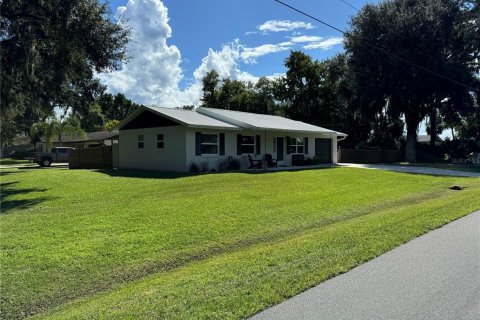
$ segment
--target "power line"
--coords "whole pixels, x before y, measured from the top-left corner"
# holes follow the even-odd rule
[[[346,1],[342,0],[338,0],[340,1],[347,5],[348,6],[358,11],[360,10],[356,7],[352,5]]]
[[[422,66],[414,62],[408,60],[402,57],[392,53],[364,39],[359,39],[371,47],[376,49],[392,57],[409,64],[418,68],[422,70],[437,76],[443,79],[472,90],[477,90],[470,86],[439,73]],[[273,0],[280,4],[307,17],[320,23],[341,33],[345,36],[352,36],[351,34],[336,27],[307,13],[288,4],[282,1],[278,0]]]

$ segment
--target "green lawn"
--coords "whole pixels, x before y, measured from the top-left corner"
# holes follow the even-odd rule
[[[240,319],[254,314],[333,276],[346,271],[402,243],[480,208],[480,179],[430,176],[348,168],[341,168],[255,174],[237,173],[186,176],[160,173],[55,169],[2,169],[1,183],[2,207],[0,240],[1,248],[1,299],[2,319],[16,319],[36,314],[39,318],[118,319],[166,318],[173,319]],[[461,191],[449,190],[454,183],[467,187]]]

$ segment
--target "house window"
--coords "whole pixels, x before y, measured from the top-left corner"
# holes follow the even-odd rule
[[[201,154],[218,154],[218,134],[201,134]]]
[[[157,134],[156,137],[156,148],[159,149],[163,149],[164,147],[164,135],[162,134]]]
[[[289,152],[294,154],[296,153],[303,154],[304,152],[304,139],[302,138],[298,138],[292,137],[294,138],[290,138],[290,144],[289,148],[290,148]]]
[[[277,139],[275,138],[273,138],[273,152],[276,152]]]
[[[254,154],[255,152],[255,136],[242,136],[241,139],[241,153],[244,154]]]
[[[137,149],[139,150],[143,150],[144,148],[144,135],[137,135]]]

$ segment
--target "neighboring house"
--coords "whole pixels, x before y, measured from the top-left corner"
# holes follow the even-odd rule
[[[431,135],[418,135],[417,138],[417,142],[421,144],[430,144]],[[436,137],[435,144],[437,146],[441,145],[444,141],[442,138],[437,135]]]
[[[219,161],[232,157],[239,159],[243,167],[248,166],[248,153],[257,159],[264,159],[264,154],[270,154],[282,165],[291,166],[293,155],[302,155],[307,158],[317,158],[326,163],[337,163],[337,141],[345,138],[346,134],[277,116],[198,107],[195,111],[167,108],[151,107],[141,107],[128,116],[119,126],[119,169],[148,169],[155,170],[188,171],[190,163],[208,162],[209,168],[217,168]]]
[[[118,143],[118,131],[99,131],[87,133],[87,136],[84,140],[79,137],[74,137],[66,135],[61,135],[61,143],[59,142],[58,137],[52,140],[52,148],[58,146],[69,147],[73,147],[77,149],[81,149],[98,146],[107,145],[111,145],[114,143]],[[47,149],[45,137],[43,135],[40,139],[40,141],[35,144],[35,149],[40,152],[50,152]]]
[[[0,149],[0,157],[9,157],[11,153],[15,151],[16,153],[18,152],[22,153],[31,152],[33,146],[31,142],[31,138],[27,135],[23,134],[19,134],[17,135],[16,135],[11,143],[7,145],[2,146]]]

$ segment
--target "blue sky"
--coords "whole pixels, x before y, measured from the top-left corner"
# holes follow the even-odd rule
[[[208,0],[200,1],[168,0],[115,0],[110,2],[113,17],[123,18],[133,31],[132,41],[129,46],[129,53],[132,57],[121,71],[99,75],[112,93],[123,92],[131,99],[139,103],[174,107],[189,104],[198,105],[201,94],[201,79],[210,69],[216,69],[222,77],[243,80],[255,81],[261,76],[276,77],[286,72],[283,62],[291,50],[303,50],[315,59],[326,59],[343,50],[342,43],[342,34],[295,12],[271,0]],[[340,0],[323,1],[297,0],[287,2],[305,11],[342,29],[347,29],[349,18],[357,12]],[[350,4],[358,8],[362,7],[368,1],[358,0],[348,0]]]

